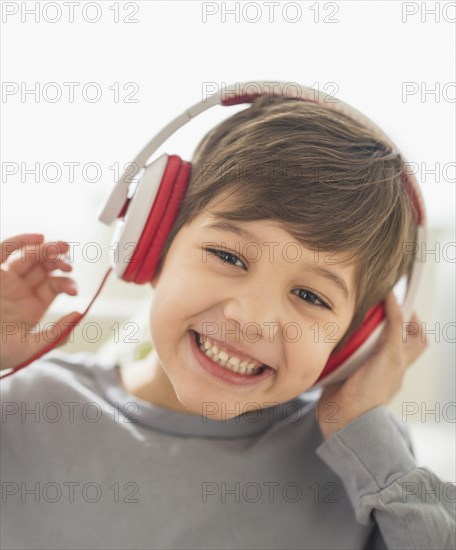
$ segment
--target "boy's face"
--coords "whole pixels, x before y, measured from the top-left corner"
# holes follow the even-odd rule
[[[342,266],[343,255],[326,252],[316,252],[298,244],[288,232],[269,221],[231,222],[235,227],[249,231],[254,238],[245,238],[229,231],[209,228],[210,224],[223,221],[215,216],[219,208],[206,211],[180,230],[169,249],[161,270],[152,282],[154,289],[150,320],[152,341],[159,364],[169,380],[180,403],[193,414],[202,414],[216,420],[230,419],[251,409],[268,407],[290,400],[311,387],[320,375],[332,351],[350,324],[354,311],[354,266]],[[225,343],[275,369],[269,376],[250,384],[234,385],[211,374],[202,366],[193,331],[211,336],[220,343]],[[346,285],[349,297],[330,279],[316,272],[314,268],[324,268],[336,274]],[[222,259],[210,253],[207,248],[222,250]],[[320,305],[322,299],[331,309]],[[239,260],[226,254],[236,255]]]

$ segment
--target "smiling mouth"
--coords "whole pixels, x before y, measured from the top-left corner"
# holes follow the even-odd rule
[[[194,331],[192,331],[197,344],[201,351],[215,363],[227,370],[247,376],[255,376],[261,374],[267,370],[275,372],[275,370],[264,364],[258,365],[258,363],[250,360],[242,360],[237,356],[229,354],[224,351],[220,351],[217,347],[207,342],[203,342],[200,334]]]

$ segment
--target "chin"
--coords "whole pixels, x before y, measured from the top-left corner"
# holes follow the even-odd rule
[[[188,396],[176,392],[179,401],[187,410],[189,414],[193,414],[205,419],[220,421],[228,420],[237,416],[238,416],[244,412],[237,401],[237,407],[235,402],[231,403],[214,399],[195,400],[194,395]]]
[[[195,399],[195,394],[191,392],[191,388],[186,387],[184,391],[181,392],[175,387],[176,396],[181,405],[186,408],[186,413],[202,417],[204,416],[203,412],[203,408],[205,403],[199,399]]]

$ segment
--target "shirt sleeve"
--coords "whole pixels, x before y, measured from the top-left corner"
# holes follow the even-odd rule
[[[417,467],[413,454],[410,438],[405,429],[394,421],[385,407],[381,406],[370,410],[330,436],[316,449],[316,453],[341,479],[355,512],[356,520],[363,525],[368,525],[374,520],[377,525],[377,543],[381,548],[382,537],[388,549],[429,549],[454,550],[456,546],[456,484],[443,482],[431,471],[424,467]]]

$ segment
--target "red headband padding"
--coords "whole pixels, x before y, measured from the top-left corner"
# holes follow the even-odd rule
[[[190,179],[191,163],[184,161],[177,155],[171,155],[168,160],[157,195],[140,238],[126,270],[121,280],[143,284],[151,281],[158,266],[159,254],[170,232],[175,220]]]

